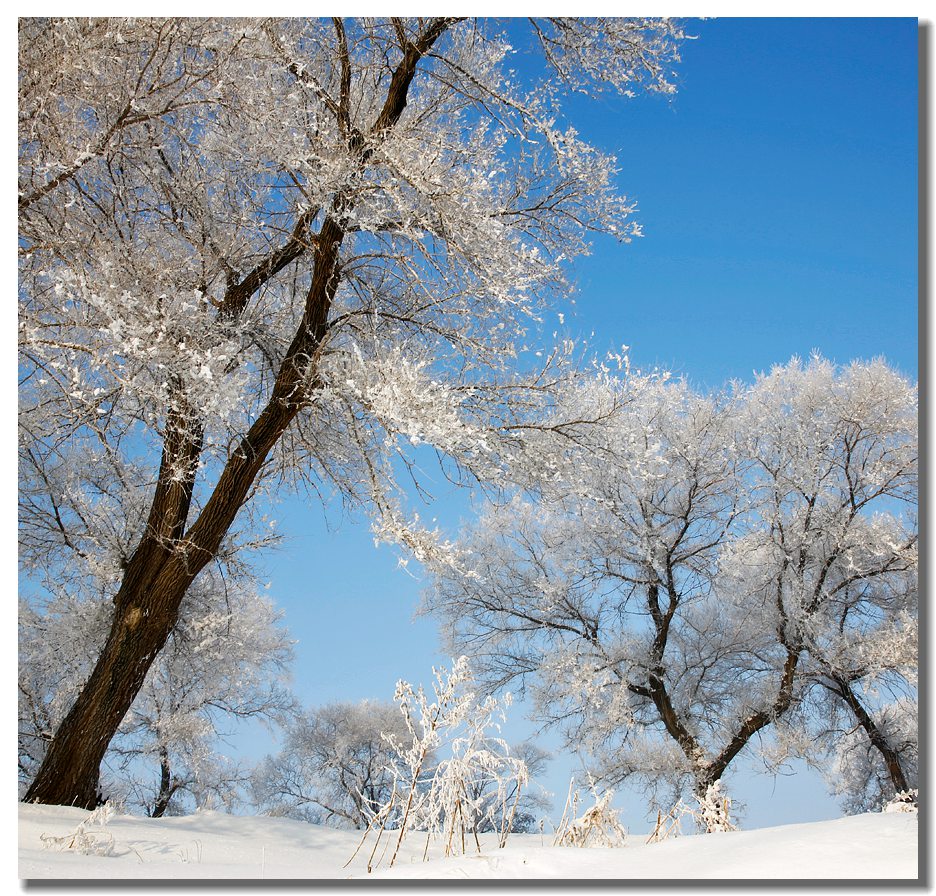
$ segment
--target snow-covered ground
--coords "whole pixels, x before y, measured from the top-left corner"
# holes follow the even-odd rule
[[[370,878],[477,879],[547,878],[557,880],[606,879],[628,880],[751,879],[912,879],[917,877],[917,814],[868,814],[829,821],[719,834],[684,836],[648,845],[645,836],[632,835],[625,848],[583,849],[552,847],[549,835],[514,835],[503,850],[490,841],[482,843],[484,854],[422,860],[424,843],[413,835],[405,842],[394,868],[378,867]],[[213,812],[161,820],[117,815],[104,824],[86,827],[98,846],[109,844],[112,855],[83,854],[48,841],[69,836],[90,814],[79,809],[19,805],[19,877],[23,879],[291,879],[366,878],[366,848],[345,868],[359,841],[359,834],[282,819],[234,816]]]

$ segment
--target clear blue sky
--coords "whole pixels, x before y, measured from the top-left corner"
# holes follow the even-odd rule
[[[566,307],[566,331],[588,335],[596,350],[629,344],[633,363],[644,368],[658,364],[686,375],[697,384],[715,386],[816,349],[838,362],[883,355],[914,380],[917,376],[917,27],[916,19],[718,19],[689,25],[698,39],[684,46],[677,96],[573,103],[567,110],[582,136],[618,155],[621,189],[638,201],[645,237],[626,247],[602,239],[573,272],[578,288],[574,315]],[[422,583],[398,567],[392,549],[375,549],[366,524],[331,515],[329,531],[322,508],[292,501],[279,508],[280,529],[292,539],[266,562],[271,588],[298,643],[294,690],[308,706],[371,697],[390,700],[397,678],[430,684],[432,663],[449,662],[437,653],[436,626],[428,619],[412,620]],[[818,777],[802,774],[777,781],[742,774],[728,782],[735,796],[749,804],[744,822],[749,828],[839,815]],[[561,808],[568,785],[569,761],[556,761],[547,784]],[[633,831],[645,828],[640,798],[626,800],[626,821]],[[252,756],[271,748],[266,740],[250,742]]]

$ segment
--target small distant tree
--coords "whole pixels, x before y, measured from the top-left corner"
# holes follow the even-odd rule
[[[409,747],[409,733],[396,705],[369,700],[356,703],[337,703],[303,713],[287,730],[282,751],[262,762],[254,772],[252,785],[253,797],[258,809],[266,814],[291,817],[307,821],[364,829],[372,823],[376,812],[390,797],[394,781],[390,769],[401,751]]]

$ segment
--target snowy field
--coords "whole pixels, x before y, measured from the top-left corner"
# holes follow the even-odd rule
[[[367,876],[365,849],[345,868],[359,841],[359,835],[284,819],[231,816],[215,812],[165,819],[115,816],[104,825],[86,827],[98,846],[109,846],[112,855],[83,854],[50,842],[50,838],[68,838],[89,815],[86,811],[59,807],[19,805],[19,878],[24,879],[269,879],[412,878],[445,880],[543,878],[572,881],[586,879],[649,880],[722,879],[745,880],[859,879],[864,880],[913,879],[917,877],[917,814],[868,814],[821,822],[719,834],[684,836],[648,846],[645,836],[631,835],[627,847],[612,849],[555,848],[548,835],[514,835],[503,850],[482,841],[483,854],[422,860],[423,843],[413,836],[406,841],[393,869],[381,868]]]

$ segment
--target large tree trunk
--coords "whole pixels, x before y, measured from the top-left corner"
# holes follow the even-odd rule
[[[168,414],[161,465],[144,536],[128,564],[121,586],[114,598],[115,609],[110,631],[93,671],[74,704],[56,732],[38,773],[24,797],[26,801],[94,808],[98,800],[99,766],[109,743],[144,682],[147,673],[173,627],[185,592],[201,567],[189,568],[178,562],[178,553],[172,549],[183,533],[191,502],[194,476],[202,446],[200,428],[188,419],[183,400]]]
[[[147,673],[176,622],[181,603],[192,580],[215,555],[274,445],[300,410],[309,385],[300,369],[324,337],[328,310],[337,285],[336,262],[341,233],[336,229],[338,236],[328,252],[331,276],[324,279],[315,314],[307,314],[277,379],[269,403],[227,463],[212,494],[195,523],[168,548],[159,536],[150,534],[139,544],[115,599],[115,613],[110,632],[93,672],[57,732],[33,783],[24,797],[25,801],[89,807],[96,806],[100,762],[119,725],[142,686]],[[159,514],[151,513],[150,531],[178,527],[178,518],[168,525],[165,515],[186,518],[188,502],[177,502]],[[157,484],[154,510],[161,490]],[[313,277],[313,289],[320,278]]]
[[[99,767],[105,752],[119,725],[135,698],[155,657],[163,646],[175,622],[177,611],[191,578],[187,576],[150,589],[137,600],[128,600],[116,611],[110,633],[95,667],[74,705],[58,729],[37,775],[25,796],[26,801],[94,808],[98,800]]]

